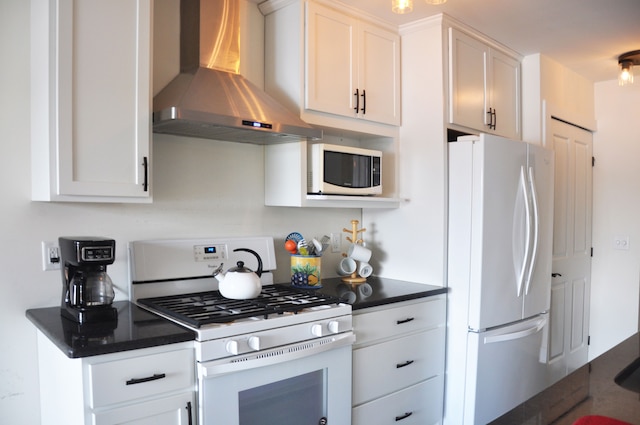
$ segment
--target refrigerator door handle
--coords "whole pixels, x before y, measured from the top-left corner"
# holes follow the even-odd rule
[[[492,335],[484,337],[484,343],[487,344],[510,341],[523,338],[534,334],[538,332],[544,328],[547,321],[545,317],[541,317],[531,326],[525,329],[519,330],[515,332],[510,332],[502,334]]]
[[[523,263],[519,275],[517,283],[517,296],[520,297],[522,293],[522,287],[524,283],[525,276],[527,269],[528,261],[530,253],[529,254],[531,231],[531,223],[530,225],[531,215],[528,199],[528,189],[526,179],[524,166],[521,166],[520,175],[520,182],[524,195],[525,216],[526,224],[525,252],[524,254]]]
[[[539,228],[539,223],[540,219],[539,214],[539,206],[534,175],[533,167],[529,167],[528,171],[529,177],[530,193],[532,201],[533,211],[533,231],[534,235],[533,240],[533,245],[531,259],[529,263],[525,289],[525,294],[528,294],[535,264],[537,259],[538,250]]]

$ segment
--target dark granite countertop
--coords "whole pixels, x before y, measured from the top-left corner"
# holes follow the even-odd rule
[[[113,305],[119,313],[117,323],[105,323],[82,326],[60,315],[59,306],[26,310],[26,316],[32,323],[70,358],[78,358],[150,347],[193,340],[195,336],[193,332],[145,310],[128,301],[117,301]],[[447,288],[430,285],[376,277],[369,277],[365,283],[353,285],[344,282],[339,278],[322,279],[322,288],[316,290],[326,294],[338,297],[344,302],[352,305],[352,309],[356,310],[443,294],[447,292]]]
[[[365,283],[353,284],[343,282],[341,278],[336,278],[322,279],[322,288],[316,290],[325,294],[339,297],[342,301],[351,305],[354,311],[361,309],[384,305],[421,298],[447,293],[447,288],[431,285],[384,278],[373,276],[368,278]]]
[[[118,311],[118,322],[86,325],[82,326],[60,315],[60,307],[54,307],[31,309],[26,311],[26,317],[45,335],[70,358],[78,358],[151,347],[193,340],[195,336],[193,332],[156,315],[150,313],[127,301],[119,301],[112,304]]]

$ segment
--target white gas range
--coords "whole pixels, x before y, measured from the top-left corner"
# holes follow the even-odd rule
[[[248,237],[244,238],[226,238],[136,241],[130,244],[130,299],[140,306],[194,331],[198,382],[198,408],[200,424],[244,425],[259,423],[270,424],[344,424],[350,422],[351,396],[351,346],[355,338],[352,330],[351,305],[339,303],[339,299],[309,290],[273,283],[273,271],[276,267],[273,238],[269,237]],[[218,285],[212,273],[222,262],[224,271],[242,260],[254,271],[258,261],[251,255],[236,248],[248,248],[258,253],[263,262],[262,291],[258,298],[247,300],[232,300],[224,298],[217,289]]]

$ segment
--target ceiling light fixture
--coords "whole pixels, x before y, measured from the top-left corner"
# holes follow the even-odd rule
[[[425,0],[426,3],[432,5],[438,5],[446,3],[447,0]]]
[[[634,65],[640,65],[640,50],[634,50],[620,55],[618,59],[618,63],[620,67],[620,71],[618,80],[620,86],[622,86],[633,83],[634,76],[633,75],[633,69]]]
[[[392,11],[397,14],[404,14],[411,13],[413,9],[413,0],[392,0]]]

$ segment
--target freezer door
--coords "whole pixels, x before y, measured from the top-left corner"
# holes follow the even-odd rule
[[[546,344],[547,314],[541,314],[531,319],[511,325],[480,333],[469,332],[468,337],[467,368],[467,380],[465,391],[464,417],[460,424],[486,424],[504,414],[544,389],[546,385]]]
[[[523,268],[526,262],[527,253],[525,246],[528,223],[526,219],[526,188],[522,180],[527,163],[527,144],[493,136],[485,136],[473,148],[472,195],[469,218],[471,222],[469,290],[469,328],[477,330],[486,329],[523,319],[523,292],[522,288]],[[456,223],[450,223],[454,228]]]

